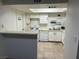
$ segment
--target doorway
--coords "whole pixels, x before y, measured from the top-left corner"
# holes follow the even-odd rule
[[[10,9],[11,10],[14,12],[15,12],[15,17],[16,15],[15,21],[17,21],[16,24],[15,28],[19,30],[18,31],[28,32],[28,31],[31,32],[36,32],[38,36],[37,37],[37,59],[63,59],[64,53],[64,39],[65,29],[65,25],[64,23],[66,19],[67,5],[68,4],[33,4],[31,5],[10,5],[12,6],[8,5],[8,6]],[[22,12],[20,15],[16,12]],[[56,8],[55,8],[51,6],[56,6]],[[19,27],[19,28],[17,27],[18,25]],[[30,30],[25,30],[28,29]]]

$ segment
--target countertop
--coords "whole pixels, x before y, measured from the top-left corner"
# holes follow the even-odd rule
[[[65,30],[49,30],[49,32],[63,32]]]
[[[31,35],[29,34],[33,35],[37,35],[37,33],[36,32],[32,32],[28,31],[29,32],[19,31],[1,31],[0,34],[26,34]]]

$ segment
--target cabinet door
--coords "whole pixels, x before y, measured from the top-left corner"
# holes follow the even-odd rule
[[[62,37],[61,32],[49,32],[49,41],[61,41],[62,39]]]
[[[61,41],[62,39],[61,32],[55,32],[54,35],[55,38],[53,39],[56,41]]]
[[[57,40],[62,41],[62,32],[58,32],[58,37],[59,39]]]
[[[48,31],[40,31],[40,41],[48,41]]]
[[[48,15],[41,15],[40,18],[40,23],[43,24],[47,24],[48,22]]]
[[[55,41],[57,41],[58,40],[57,33],[58,32],[53,32],[54,40]]]
[[[54,41],[54,32],[49,32],[49,41]]]

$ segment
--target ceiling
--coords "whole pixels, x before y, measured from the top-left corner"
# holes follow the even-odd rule
[[[58,3],[68,3],[68,0],[2,0],[2,3],[6,5],[13,5],[17,4],[15,5],[20,4],[50,4],[55,3],[53,4]]]
[[[67,8],[67,4],[65,3],[61,3],[63,4],[35,4],[23,5],[5,5],[11,8],[16,9],[20,11],[22,11],[27,13],[31,13],[33,12],[28,9],[33,8],[47,8],[51,7],[60,8]]]
[[[32,9],[37,8],[49,8],[50,5],[50,7],[63,8],[67,8],[67,4],[65,3],[61,3],[63,4],[34,4],[22,5],[3,5],[4,9],[5,7],[8,8],[15,9],[16,10],[28,13],[34,13],[30,10],[28,9],[30,9],[34,8]]]

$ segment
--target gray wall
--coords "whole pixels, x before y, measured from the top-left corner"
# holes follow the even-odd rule
[[[65,58],[63,59],[76,59],[77,55],[78,42],[79,38],[79,0],[69,0],[68,6],[68,10],[66,24],[66,30],[65,43]]]
[[[0,59],[7,54],[6,53],[5,51],[6,49],[5,43],[3,39],[4,39],[2,35],[0,35]]]
[[[2,0],[0,0],[0,6],[2,4]]]

